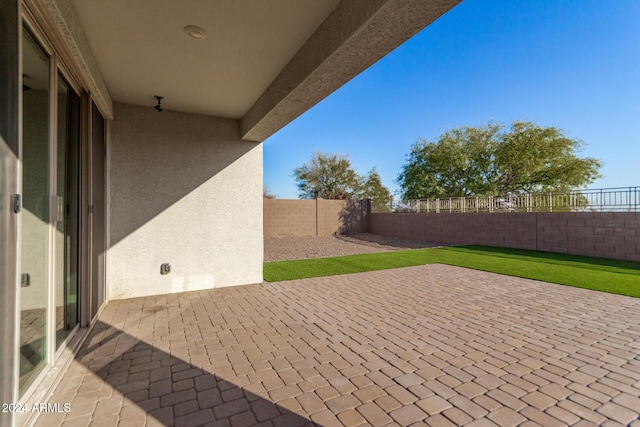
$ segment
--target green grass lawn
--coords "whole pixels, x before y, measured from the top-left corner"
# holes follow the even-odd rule
[[[268,282],[353,273],[420,265],[440,263],[571,286],[636,297],[640,297],[640,262],[634,262],[523,250],[476,246],[433,248],[316,259],[270,262],[264,264],[264,279]]]

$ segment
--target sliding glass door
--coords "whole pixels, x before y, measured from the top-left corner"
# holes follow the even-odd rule
[[[105,201],[105,162],[106,156],[105,133],[105,121],[95,104],[92,103],[92,112],[91,116],[92,126],[91,151],[91,166],[92,176],[91,203],[93,207],[91,216],[92,232],[91,264],[92,268],[91,287],[91,318],[96,316],[105,299]]]
[[[78,323],[78,236],[79,224],[78,220],[79,206],[79,167],[78,160],[79,156],[80,132],[79,124],[80,114],[80,98],[59,73],[57,79],[57,135],[56,170],[56,193],[54,197],[54,205],[56,209],[54,221],[55,225],[55,293],[56,347],[60,345]]]
[[[55,61],[26,27],[23,31],[22,142],[22,186],[23,204],[21,232],[20,345],[20,394],[24,393],[42,368],[53,359],[53,355],[78,324],[78,282],[80,143],[80,97],[58,68]]]
[[[19,50],[20,30],[18,18],[19,6],[17,0],[1,0],[0,5],[0,37],[2,48],[0,48],[0,402],[16,402],[13,371],[16,361],[17,352],[15,347],[16,319],[18,312],[16,308],[17,282],[16,272],[18,253],[17,223],[19,215],[16,211],[17,195],[19,186],[17,176],[19,145],[19,121],[20,75]],[[0,426],[13,425],[13,413],[0,411]]]
[[[29,31],[24,30],[22,50],[23,54],[22,177],[22,187],[23,203],[21,235],[20,346],[20,388],[21,392],[28,386],[40,368],[46,363],[47,349],[47,318],[49,283],[49,235],[49,181],[50,167],[49,163],[50,137],[50,57],[40,45]]]

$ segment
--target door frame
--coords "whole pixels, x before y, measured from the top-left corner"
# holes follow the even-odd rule
[[[0,253],[0,371],[7,375],[0,375],[0,402],[17,402],[16,380],[19,374],[17,360],[18,328],[17,289],[19,285],[18,276],[18,214],[14,212],[13,202],[18,194],[20,146],[21,98],[21,39],[21,7],[20,0],[2,0],[0,4],[0,37],[3,41],[3,48],[0,52],[0,177]],[[0,425],[13,425],[14,415],[9,412],[0,412]]]
[[[15,402],[28,402],[30,397],[41,394],[43,388],[50,387],[47,373],[65,357],[70,356],[69,350],[75,348],[86,332],[79,334],[79,328],[90,325],[86,319],[90,309],[85,300],[90,291],[90,275],[90,255],[86,256],[90,236],[87,232],[90,228],[88,213],[88,205],[90,189],[87,185],[87,177],[90,172],[90,163],[87,158],[91,135],[90,108],[91,98],[78,77],[80,75],[69,60],[70,56],[65,53],[65,48],[55,36],[51,37],[46,16],[29,0],[16,0],[21,8],[18,14],[19,50],[22,45],[22,31],[25,26],[49,56],[49,85],[50,89],[49,110],[49,133],[48,146],[49,156],[48,187],[50,216],[48,226],[48,252],[46,354],[43,367],[29,386],[20,394],[19,385],[20,286],[16,278],[14,287],[16,295],[14,299],[16,331],[13,345],[14,367],[13,383]],[[78,239],[77,243],[78,259],[78,293],[77,298],[79,321],[66,338],[56,348],[56,315],[55,310],[56,274],[56,224],[53,217],[54,198],[57,193],[56,182],[56,162],[58,138],[57,107],[57,94],[58,76],[62,76],[67,84],[80,98],[80,128],[78,152],[79,172],[78,205]],[[16,238],[18,242],[16,268],[16,275],[19,270],[20,238],[21,225],[18,219]],[[18,83],[22,83],[21,74],[22,60],[20,56],[19,63]],[[21,149],[22,139],[22,118],[19,122],[20,136],[18,140]],[[16,175],[19,184],[22,179],[22,171],[18,171]],[[20,118],[22,114],[22,101],[19,105]]]

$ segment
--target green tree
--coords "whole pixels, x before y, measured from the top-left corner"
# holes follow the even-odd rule
[[[365,177],[358,175],[352,167],[347,155],[341,156],[334,154],[327,155],[317,151],[311,157],[310,161],[295,169],[294,174],[299,191],[300,198],[347,199],[356,199],[371,198],[377,203],[388,204],[392,198],[390,191],[382,184],[380,176],[374,166]]]
[[[516,121],[509,125],[492,122],[482,127],[457,127],[443,133],[436,142],[421,140],[414,144],[397,179],[403,199],[458,197],[473,195],[496,195],[546,191],[564,191],[582,187],[592,182],[599,176],[600,161],[593,158],[580,158],[577,154],[581,151],[583,144],[581,140],[567,137],[561,129],[553,127],[541,127],[531,122]]]
[[[359,177],[352,168],[349,160],[346,155],[340,156],[336,154],[326,155],[319,151],[312,155],[310,161],[295,169],[294,174],[299,191],[300,198],[307,199],[323,198],[324,199],[348,199],[353,197],[359,188]]]
[[[362,199],[371,199],[378,206],[377,211],[383,210],[391,204],[393,198],[391,192],[382,183],[381,178],[375,167],[368,172],[367,176],[362,179],[362,183],[358,192],[357,193],[357,198]]]
[[[276,195],[272,194],[266,187],[263,187],[263,198],[268,199],[275,199],[277,198]]]

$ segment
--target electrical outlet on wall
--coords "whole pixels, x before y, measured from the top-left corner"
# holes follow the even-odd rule
[[[162,275],[165,275],[170,273],[171,271],[171,264],[169,263],[163,263],[162,265],[161,263],[160,271]]]

